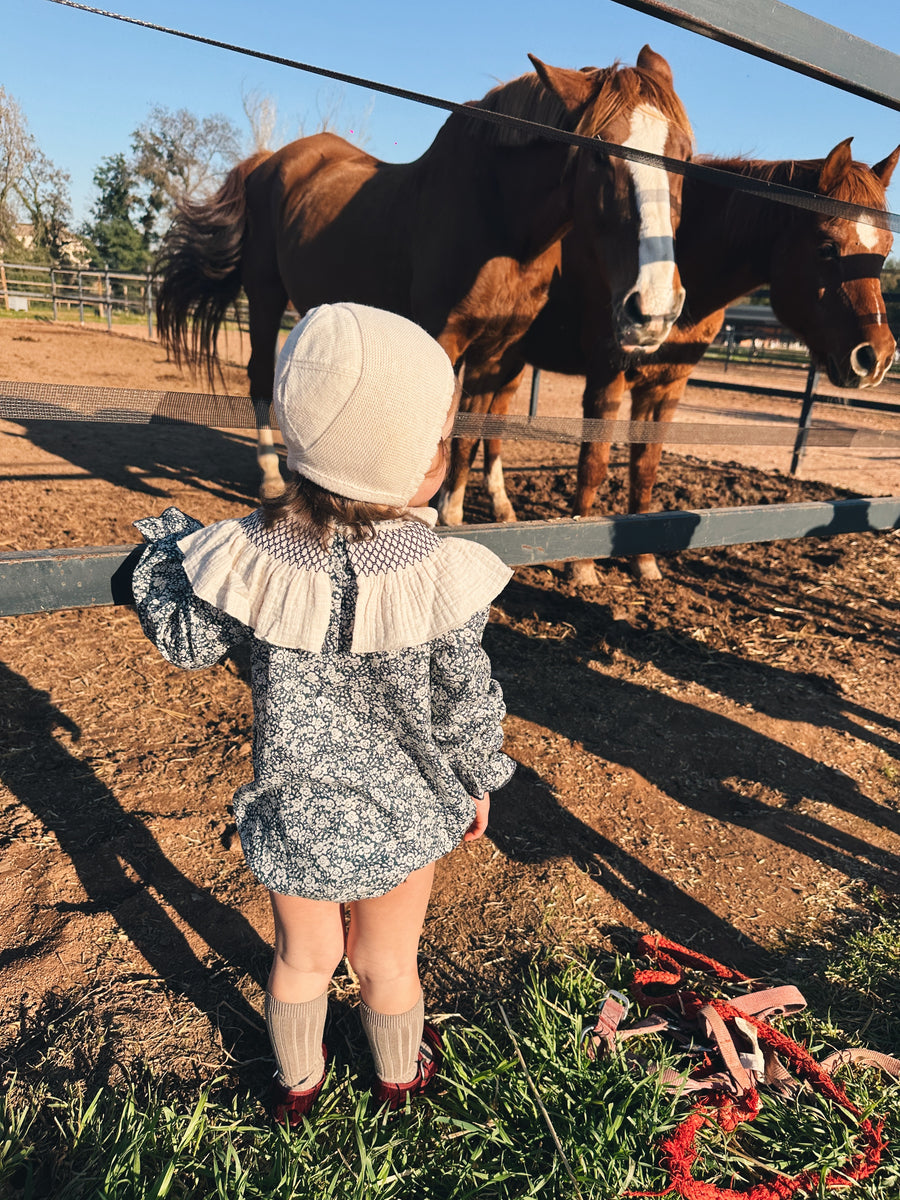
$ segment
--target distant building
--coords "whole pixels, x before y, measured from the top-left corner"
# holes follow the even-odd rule
[[[75,267],[87,267],[90,262],[90,249],[82,239],[70,231],[66,230],[60,245],[61,254]],[[14,228],[16,240],[25,250],[30,250],[34,244],[34,226],[29,223],[19,223]]]

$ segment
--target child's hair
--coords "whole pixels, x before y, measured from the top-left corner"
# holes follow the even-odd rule
[[[295,537],[311,537],[325,548],[334,527],[340,526],[346,529],[353,542],[372,536],[376,522],[402,518],[405,514],[403,508],[346,498],[329,491],[294,471],[280,496],[262,500],[263,522],[267,529],[282,521],[288,522]]]
[[[312,538],[326,549],[334,527],[341,527],[348,535],[350,541],[362,541],[374,535],[376,523],[391,520],[421,520],[415,513],[403,507],[350,499],[331,492],[308,479],[298,472],[293,472],[282,493],[275,497],[262,500],[263,524],[267,530],[282,520],[290,524],[292,536]],[[445,463],[448,461],[450,438],[443,438],[438,445]]]

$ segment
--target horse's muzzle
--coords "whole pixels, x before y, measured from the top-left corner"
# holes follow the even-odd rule
[[[652,353],[662,345],[681,313],[685,296],[684,290],[679,288],[672,291],[665,306],[657,301],[645,301],[637,289],[628,294],[616,311],[616,332],[619,345],[626,353],[641,352],[645,354]]]
[[[892,363],[892,353],[879,354],[871,343],[865,342],[858,345],[846,356],[841,358],[831,355],[826,358],[825,365],[829,380],[835,386],[846,388],[864,388],[878,386]]]

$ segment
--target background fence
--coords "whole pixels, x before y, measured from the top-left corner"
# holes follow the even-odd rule
[[[113,313],[146,319],[149,335],[153,335],[154,293],[154,280],[149,270],[144,275],[74,267],[68,268],[12,263],[0,259],[0,306],[7,311],[31,312],[37,315],[52,315],[53,320],[59,320],[63,312],[77,312],[80,323],[84,323],[88,312],[94,313],[112,329]]]
[[[73,267],[68,268],[8,262],[0,258],[0,311],[25,312],[44,317],[51,316],[54,321],[76,312],[82,325],[90,316],[105,322],[111,331],[114,316],[146,320],[148,335],[153,336],[157,281],[150,271],[141,274]],[[239,328],[247,329],[248,303],[241,297],[234,307],[234,318]],[[294,310],[286,310],[282,323],[284,328],[291,328],[298,317]]]
[[[787,539],[900,529],[900,496],[687,511],[682,510],[636,515],[457,527],[436,530],[439,535],[458,537],[484,544],[510,566],[677,551]],[[0,553],[0,617],[78,607],[133,603],[130,579],[142,547],[116,546]]]

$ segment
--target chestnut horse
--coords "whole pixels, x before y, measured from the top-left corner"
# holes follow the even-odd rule
[[[677,261],[687,297],[680,317],[664,345],[652,355],[623,356],[612,335],[612,318],[605,296],[594,287],[577,228],[563,240],[563,271],[551,286],[549,300],[520,343],[507,355],[508,377],[492,398],[491,413],[506,412],[526,362],[550,371],[587,376],[582,406],[586,417],[615,419],[626,388],[631,388],[631,420],[671,421],[694,368],[721,329],[726,305],[768,282],[771,304],[780,321],[801,336],[834,385],[846,388],[876,387],[891,364],[895,343],[888,327],[879,276],[892,243],[891,234],[870,225],[824,216],[689,177],[684,180],[682,217],[676,243]],[[821,161],[698,160],[717,168],[881,210],[886,208],[885,193],[900,154],[900,147],[871,169],[852,159],[848,138]],[[574,515],[588,516],[608,471],[610,445],[585,442],[579,460]],[[662,448],[658,443],[631,446],[629,512],[648,513]],[[447,490],[455,490],[459,508],[477,442],[455,446]],[[505,500],[497,439],[485,444],[485,472],[492,494]],[[634,572],[646,579],[661,578],[652,554],[635,557]],[[573,564],[574,579],[585,584],[597,581],[592,561]],[[467,373],[467,385],[477,394],[480,384]]]
[[[660,346],[679,314],[684,295],[675,265],[673,237],[680,207],[681,178],[663,170],[547,139],[537,132],[453,113],[420,159],[408,164],[386,164],[332,134],[314,135],[239,163],[210,202],[183,205],[162,245],[157,310],[161,338],[178,361],[204,362],[213,378],[218,330],[242,286],[248,299],[251,352],[248,369],[251,398],[258,403],[270,401],[279,322],[289,299],[299,314],[320,303],[350,300],[391,310],[411,318],[439,339],[456,366],[470,364],[493,391],[507,347],[520,339],[545,301],[564,233],[576,227],[592,271],[603,272],[602,289],[610,301],[611,336],[628,348]],[[535,71],[494,89],[473,106],[684,160],[691,151],[690,128],[665,59],[644,46],[634,67],[556,69],[532,57]],[[270,433],[260,420],[260,463],[264,470],[263,495],[282,490]]]

